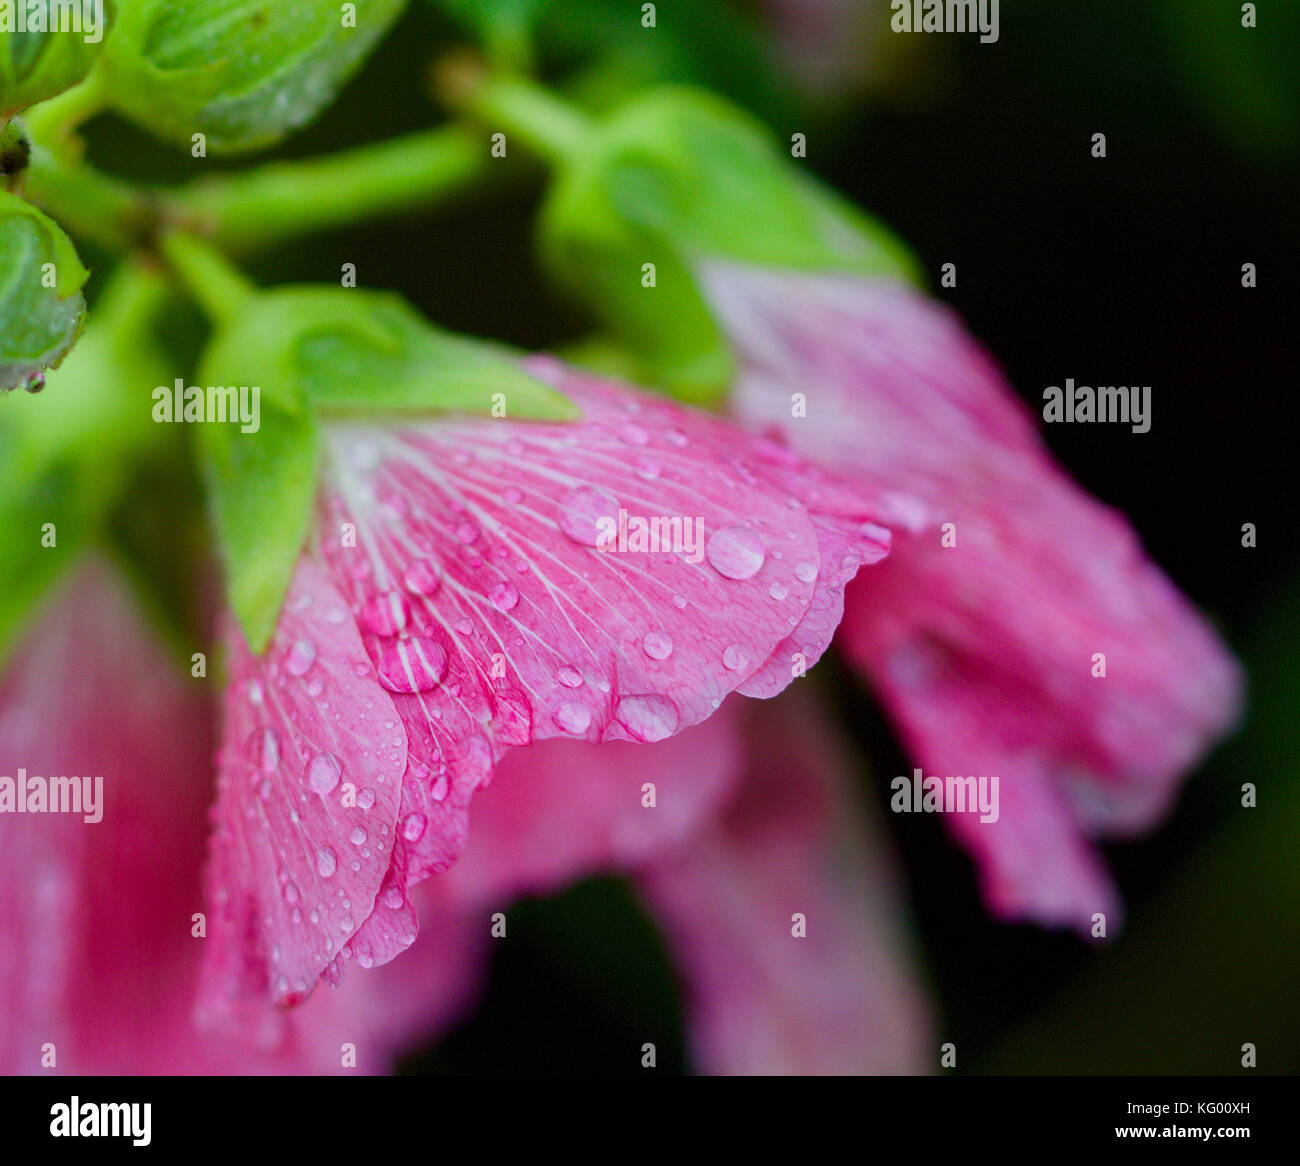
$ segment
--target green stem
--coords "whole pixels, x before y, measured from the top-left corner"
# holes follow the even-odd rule
[[[80,83],[54,97],[33,106],[23,114],[23,122],[30,136],[60,153],[72,152],[73,147],[72,136],[81,125],[103,111],[107,103],[107,87],[103,73],[96,65]]]
[[[158,211],[152,196],[144,190],[103,174],[92,167],[67,159],[44,142],[32,140],[30,163],[21,176],[21,193],[76,235],[116,251],[127,250],[146,241],[156,226]]]
[[[247,172],[204,179],[165,197],[168,215],[202,233],[226,250],[241,253],[297,236],[388,213],[421,208],[465,189],[486,172],[490,157],[482,141],[464,126],[449,126],[405,136],[318,159],[276,163]]]
[[[574,155],[591,137],[591,121],[583,111],[540,85],[518,76],[484,75],[461,76],[451,79],[444,87],[450,100],[491,130],[511,133],[523,140],[528,149],[552,163],[562,163]]]
[[[216,250],[206,242],[186,231],[173,229],[164,233],[159,242],[159,250],[206,313],[218,324],[227,324],[243,311],[251,298],[257,294],[257,287],[234,267]]]

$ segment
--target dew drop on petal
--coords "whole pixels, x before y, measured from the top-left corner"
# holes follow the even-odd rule
[[[297,903],[300,898],[300,894],[296,885],[290,880],[282,889],[282,896],[285,902],[291,906]]]
[[[412,813],[405,818],[401,825],[402,837],[408,842],[415,843],[424,835],[427,825],[427,821],[424,815],[419,813]]]
[[[680,713],[674,702],[666,696],[659,694],[637,694],[624,696],[619,701],[615,715],[617,720],[634,740],[645,742],[653,742],[665,739],[677,730],[680,720]]]
[[[465,520],[457,524],[454,532],[457,539],[465,545],[469,545],[475,542],[480,536],[480,530],[475,524],[467,520]]]
[[[564,665],[557,671],[557,679],[560,684],[568,688],[574,689],[582,686],[584,682],[583,676],[577,669],[570,665]]]
[[[337,757],[328,753],[321,753],[313,757],[309,764],[307,774],[308,784],[315,793],[321,796],[329,794],[339,783],[342,770],[342,765]]]
[[[376,671],[381,684],[391,692],[410,694],[428,691],[440,683],[446,675],[448,662],[445,649],[432,637],[415,636],[409,639],[389,641],[381,646],[377,654]]]
[[[434,566],[426,559],[421,558],[413,561],[407,566],[403,574],[403,584],[409,592],[422,596],[432,595],[440,586],[440,579]]]
[[[655,660],[665,660],[672,654],[674,645],[671,637],[662,631],[656,630],[646,634],[642,645],[646,655]]]
[[[382,636],[394,636],[404,629],[409,621],[410,613],[409,606],[405,598],[400,592],[393,591],[378,594],[364,604],[358,618],[358,622],[363,630]]]
[[[722,658],[724,667],[731,671],[742,671],[748,663],[748,656],[746,652],[740,645],[732,644],[725,649]]]
[[[626,444],[636,446],[644,446],[649,442],[650,436],[645,427],[635,422],[628,421],[619,427],[618,434],[619,439]]]
[[[817,578],[819,570],[818,565],[810,562],[801,562],[795,566],[795,575],[801,582],[808,583],[812,582]]]
[[[765,560],[765,548],[757,534],[747,528],[739,526],[729,526],[714,532],[707,541],[706,556],[711,566],[723,576],[735,580],[743,580],[753,577],[761,568]]]
[[[337,858],[335,852],[329,847],[319,848],[316,854],[316,868],[321,877],[328,878],[333,876],[337,868]]]
[[[788,597],[789,591],[785,586],[778,582],[773,582],[769,588],[769,595],[774,599],[780,601]]]
[[[349,839],[352,844],[359,846],[364,844],[367,838],[366,830],[358,825],[350,832]]]
[[[591,485],[582,485],[571,490],[559,501],[558,522],[561,529],[569,538],[583,545],[596,547],[601,537],[597,524],[601,518],[616,519],[619,509],[619,502],[614,496]]]
[[[495,585],[489,593],[489,600],[499,611],[506,612],[513,610],[519,603],[519,594],[516,588],[508,582],[503,581]]]
[[[374,807],[376,796],[372,789],[366,788],[361,791],[357,796],[357,807],[363,811],[367,811]]]
[[[393,910],[398,910],[402,908],[405,902],[405,898],[400,889],[396,887],[391,887],[383,894],[383,902],[386,907]]]
[[[309,639],[303,638],[297,640],[293,645],[286,659],[285,667],[289,674],[296,677],[301,677],[310,669],[316,658],[316,645]]]

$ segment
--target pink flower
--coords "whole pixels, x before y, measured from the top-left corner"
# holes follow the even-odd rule
[[[577,741],[658,742],[709,717],[731,691],[771,697],[820,657],[840,620],[844,586],[860,566],[885,556],[889,537],[859,493],[721,419],[536,358],[528,366],[581,408],[581,420],[560,424],[482,419],[417,423],[333,422],[326,432],[316,529],[295,573],[272,643],[263,657],[252,656],[233,627],[227,633],[230,672],[218,759],[218,796],[208,884],[214,920],[201,997],[210,1017],[258,1015],[267,996],[286,1004],[304,999],[322,975],[337,983],[348,958],[371,968],[411,945],[418,929],[407,888],[453,863],[466,843],[468,805],[506,749],[555,736]],[[631,537],[637,522],[653,523],[670,545],[644,548]]]
[[[210,795],[210,709],[203,680],[187,680],[148,630],[120,578],[102,562],[87,562],[54,595],[17,650],[0,686],[0,773],[8,777],[101,776],[97,823],[78,813],[0,813],[0,1072],[11,1074],[329,1073],[343,1071],[344,1043],[356,1045],[359,1071],[384,1071],[397,1050],[445,1022],[474,990],[466,971],[476,943],[450,920],[434,920],[425,946],[411,957],[292,1014],[267,1015],[279,1028],[274,1046],[264,1051],[194,1028],[192,1014],[202,948],[200,869]]]
[[[548,893],[588,874],[612,871],[631,876],[670,939],[685,983],[696,1065],[719,1072],[921,1071],[931,1045],[924,1001],[910,974],[880,839],[864,831],[849,783],[850,764],[811,702],[790,692],[761,714],[733,700],[717,716],[655,746],[554,740],[508,756],[475,808],[475,830],[461,862],[419,888],[421,936],[404,958],[325,990],[291,1011],[245,1005],[255,1044],[194,1026],[192,1010],[201,953],[216,941],[202,936],[199,868],[209,787],[204,682],[186,679],[155,642],[117,576],[101,563],[87,563],[52,601],[16,654],[0,690],[0,768],[50,775],[94,771],[103,776],[102,821],[49,813],[0,816],[0,1071],[88,1074],[377,1072],[391,1069],[395,1055],[446,1030],[473,1007],[486,976],[491,918],[522,894]]]
[[[731,401],[739,420],[774,431],[878,500],[897,536],[891,560],[852,585],[841,638],[844,651],[873,684],[925,775],[1000,775],[1001,818],[988,824],[973,814],[950,815],[952,829],[979,859],[987,898],[998,914],[1090,929],[1093,913],[1119,914],[1118,896],[1089,839],[1145,831],[1166,813],[1182,775],[1238,718],[1242,683],[1238,668],[1215,634],[1149,559],[1125,519],[1084,494],[1059,470],[994,363],[943,307],[893,283],[714,264],[705,272],[709,294],[742,365]],[[792,417],[791,394],[806,393],[806,417]]]
[[[715,717],[656,745],[551,740],[508,755],[476,802],[473,828],[461,860],[423,887],[422,924],[469,918],[486,935],[491,917],[520,896],[553,893],[578,877],[619,872],[631,879],[668,941],[671,956],[683,980],[691,1052],[695,1068],[714,1073],[908,1073],[925,1071],[931,1059],[930,1023],[924,998],[910,969],[886,850],[851,789],[852,763],[814,701],[796,689],[764,707],[729,699]]]

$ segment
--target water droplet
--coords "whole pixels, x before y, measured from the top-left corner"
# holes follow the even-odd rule
[[[636,694],[622,697],[617,705],[616,718],[634,740],[645,742],[655,742],[663,739],[675,732],[680,722],[680,713],[674,702],[666,696],[659,694]]]
[[[795,575],[801,582],[808,583],[812,582],[817,578],[819,570],[818,565],[810,562],[801,562],[795,566]]]
[[[339,783],[343,766],[337,757],[328,753],[321,753],[312,758],[308,766],[307,775],[308,784],[315,793],[323,797],[335,789]]]
[[[357,804],[358,808],[364,811],[370,810],[374,805],[376,800],[376,796],[373,789],[368,788],[361,790],[357,797]]]
[[[282,896],[285,902],[291,906],[299,902],[300,896],[299,890],[291,880],[282,889]]]
[[[445,769],[435,777],[430,788],[430,795],[435,802],[444,802],[449,791],[449,780]]]
[[[557,671],[557,680],[564,686],[571,689],[581,687],[584,682],[583,676],[577,669],[570,665],[564,665]]]
[[[516,588],[508,582],[503,581],[495,585],[489,593],[490,602],[500,611],[505,612],[513,610],[519,603],[519,594]]]
[[[779,582],[773,582],[769,588],[769,595],[774,599],[780,601],[786,599],[789,593],[787,588]]]
[[[679,429],[675,428],[671,428],[665,431],[664,436],[665,440],[670,444],[680,448],[688,445],[688,439],[685,433]]]
[[[403,574],[403,584],[411,593],[423,596],[432,595],[440,586],[440,579],[433,564],[426,559],[421,558],[413,561],[407,566]]]
[[[280,757],[280,742],[278,734],[272,729],[267,728],[255,731],[249,737],[248,748],[252,758],[264,773],[273,773],[277,769]]]
[[[249,702],[255,706],[259,706],[263,703],[264,697],[264,693],[263,688],[260,682],[253,680],[248,685],[247,693]]]
[[[655,660],[665,660],[672,654],[674,645],[670,636],[660,630],[655,630],[646,634],[642,645],[646,655]]]
[[[469,545],[475,542],[479,538],[481,533],[478,527],[472,522],[466,520],[457,524],[454,532],[457,539],[465,545]]]
[[[561,529],[569,538],[583,545],[595,547],[602,536],[597,525],[601,518],[613,519],[618,515],[619,502],[611,493],[589,485],[583,485],[570,490],[559,502],[558,522]]]
[[[309,639],[303,638],[295,641],[286,659],[285,667],[289,674],[296,677],[301,677],[310,669],[316,658],[316,645]]]
[[[316,868],[321,877],[328,878],[333,876],[337,867],[337,858],[335,852],[329,847],[319,848],[316,854]]]
[[[383,901],[385,906],[393,910],[398,910],[402,908],[405,902],[404,896],[401,890],[396,887],[391,887],[383,894]]]
[[[358,621],[363,631],[368,631],[380,636],[395,636],[407,626],[410,616],[410,610],[408,602],[400,592],[392,591],[375,595],[363,605]]]
[[[625,422],[618,430],[618,438],[626,444],[636,446],[644,446],[649,443],[650,435],[644,426],[633,422]]]
[[[517,505],[523,501],[524,496],[523,491],[516,487],[511,486],[504,491],[502,496],[504,501],[510,505]]]
[[[357,826],[352,829],[349,835],[349,839],[352,844],[359,846],[364,844],[367,838],[367,834],[364,828]]]
[[[402,836],[407,842],[416,843],[423,836],[427,827],[427,821],[424,815],[419,813],[412,813],[403,820],[401,827]]]
[[[646,456],[637,459],[635,467],[638,475],[642,478],[648,480],[653,480],[658,478],[662,472],[662,464],[658,459]]]
[[[714,532],[707,541],[706,556],[711,566],[726,578],[741,580],[752,578],[761,568],[765,559],[765,550],[762,542],[754,532],[745,527],[729,526]]]
[[[732,644],[725,649],[722,658],[724,667],[731,671],[742,671],[748,663],[748,656],[745,650],[738,644]]]
[[[590,710],[584,705],[574,702],[565,702],[559,706],[552,718],[557,727],[567,733],[575,735],[584,735],[590,726],[592,715]]]
[[[409,639],[388,642],[379,649],[375,670],[382,685],[391,692],[411,694],[430,690],[442,681],[447,671],[447,655],[441,645],[431,637],[416,636]]]

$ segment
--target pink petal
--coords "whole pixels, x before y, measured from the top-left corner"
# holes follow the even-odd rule
[[[203,910],[200,874],[211,785],[208,680],[185,677],[144,625],[136,606],[114,574],[102,564],[86,564],[50,604],[17,651],[0,685],[0,774],[61,775],[91,773],[103,776],[103,819],[95,824],[69,814],[0,814],[0,1072],[80,1075],[386,1072],[399,1052],[457,1019],[477,998],[488,933],[479,920],[444,910],[428,912],[424,933],[407,958],[334,989],[325,987],[291,1015],[264,1004],[259,1030],[274,1037],[259,1049],[194,1026],[192,1015],[202,955],[217,940],[193,937],[193,917]],[[343,1044],[355,1046],[355,1069],[344,1068]],[[43,1046],[54,1044],[54,1068],[42,1065]]]
[[[946,310],[895,284],[714,266],[708,276],[715,304],[743,358],[733,409],[747,423],[771,426],[876,497],[897,533],[892,559],[852,585],[842,640],[850,656],[871,678],[927,775],[999,774],[1004,808],[998,824],[952,823],[982,861],[987,892],[999,913],[1088,928],[1094,911],[1116,912],[1116,895],[1086,838],[1144,830],[1160,818],[1176,793],[1179,778],[1238,718],[1240,673],[1218,638],[1144,554],[1128,522],[1079,491],[1061,472],[1039,441],[1034,424],[991,360]],[[808,418],[791,420],[787,403],[792,384],[808,391]],[[955,523],[956,547],[941,547],[941,524]],[[1106,678],[1091,675],[1094,652],[1106,655]]]
[[[741,772],[740,704],[729,700],[716,716],[652,747],[619,741],[597,746],[558,738],[508,753],[499,766],[496,780],[476,801],[474,827],[461,860],[430,885],[461,906],[502,908],[511,899],[525,895],[555,893],[580,878],[633,868],[683,844],[719,813]]]
[[[790,683],[794,651],[814,663],[833,634],[844,584],[860,563],[878,560],[887,549],[868,505],[824,474],[717,419],[657,397],[581,375],[552,360],[537,358],[529,370],[553,382],[583,410],[583,420],[563,425],[488,419],[438,420],[403,427],[337,422],[329,426],[320,524],[314,548],[355,615],[376,674],[406,728],[410,748],[397,821],[404,846],[393,858],[406,883],[447,868],[465,843],[467,802],[491,777],[493,765],[507,747],[556,736],[583,741],[659,741],[708,717],[728,693],[747,684],[765,696]],[[683,542],[658,550],[598,550],[600,517],[616,522],[621,508],[633,517],[690,520]]]
[[[744,779],[724,816],[677,849],[654,860],[637,876],[648,903],[668,936],[686,984],[691,1044],[696,1064],[707,1072],[732,1074],[915,1073],[934,1063],[926,1004],[907,962],[898,902],[877,831],[867,829],[852,790],[851,764],[815,704],[797,689],[770,706],[745,710],[748,756]],[[795,937],[796,917],[803,917],[806,935]]]
[[[406,753],[406,735],[388,693],[375,681],[354,622],[337,591],[311,561],[298,566],[273,642],[263,657],[251,657],[237,629],[227,630],[230,680],[225,695],[214,832],[207,878],[212,915],[203,993],[205,1012],[215,1016],[270,997],[285,1004],[305,998],[327,967],[337,960],[373,910],[392,862]],[[374,962],[381,962],[414,941],[414,923],[372,937]]]

